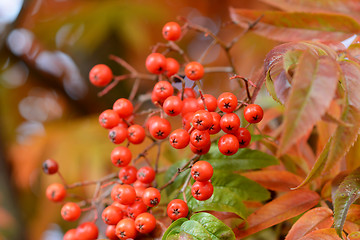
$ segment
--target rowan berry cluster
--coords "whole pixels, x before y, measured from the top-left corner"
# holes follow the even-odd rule
[[[159,143],[168,138],[170,145],[177,149],[183,149],[189,146],[191,151],[199,157],[190,164],[191,175],[195,182],[191,188],[191,194],[197,201],[204,201],[212,197],[214,189],[211,180],[213,173],[213,168],[208,161],[199,161],[200,156],[209,152],[212,142],[218,140],[218,147],[220,152],[225,155],[233,155],[241,148],[247,147],[251,140],[251,135],[247,128],[241,127],[240,118],[236,112],[245,106],[243,111],[244,117],[249,124],[258,123],[263,117],[263,110],[259,105],[238,101],[237,97],[231,92],[223,93],[217,98],[210,94],[204,94],[199,83],[205,73],[203,65],[198,62],[186,62],[182,65],[173,58],[167,58],[162,53],[154,52],[149,54],[145,62],[146,69],[157,76],[157,82],[152,89],[151,100],[157,108],[147,118],[143,125],[135,124],[136,111],[132,99],[120,98],[115,101],[112,108],[104,111],[99,115],[99,122],[101,126],[109,131],[108,136],[111,142],[118,145],[127,141],[125,146],[116,146],[109,155],[113,166],[120,168],[116,179],[109,179],[100,182],[102,187],[109,185],[113,185],[110,196],[112,201],[102,212],[102,219],[107,225],[106,236],[110,239],[133,239],[139,234],[148,234],[156,228],[156,218],[150,213],[151,209],[159,204],[161,199],[160,188],[154,188],[153,184],[157,173],[157,167],[147,166],[137,169],[133,155],[129,148],[129,144],[142,144],[148,136],[154,143]],[[85,222],[65,234],[64,240],[85,239],[97,239],[99,230],[93,222]],[[114,78],[112,71],[107,65],[99,64],[90,69],[89,78],[91,83],[99,87],[107,86]],[[188,216],[189,210],[186,200],[174,199],[167,205],[167,215],[173,220]],[[49,186],[46,191],[47,198],[55,202],[63,202],[66,196],[66,189],[71,187],[62,184],[56,183]],[[78,220],[83,210],[75,202],[67,202],[62,207],[61,214],[64,220],[69,221]],[[178,23],[170,22],[163,27],[163,37],[170,42],[179,40],[182,36],[182,29]],[[53,174],[58,172],[58,166],[54,160],[49,159],[44,162],[44,173]],[[179,116],[182,118],[182,128],[171,131],[171,124],[167,117]],[[187,79],[194,82],[193,87],[189,88],[184,87],[180,90],[174,89],[173,84],[176,80],[183,82]],[[226,134],[219,138],[210,136],[218,134],[221,130]],[[181,69],[185,75],[178,74]],[[197,98],[196,86],[200,96]]]

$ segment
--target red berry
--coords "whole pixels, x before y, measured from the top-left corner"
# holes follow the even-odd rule
[[[209,112],[214,112],[217,108],[217,99],[212,95],[208,94],[204,94],[203,96],[205,100],[205,104]],[[204,109],[204,105],[203,101],[200,96],[198,99],[198,103],[201,108]]]
[[[145,190],[143,194],[143,201],[145,204],[146,205],[150,207],[154,207],[158,205],[161,199],[161,195],[159,190],[155,188],[151,187],[150,187],[146,189]]]
[[[139,198],[142,198],[144,190],[148,187],[150,187],[148,186],[146,187],[142,186],[138,186],[136,187],[134,182],[133,186],[136,192],[136,196]],[[137,180],[136,182],[141,182]],[[151,184],[147,184],[145,185],[149,185]]]
[[[189,62],[185,67],[185,74],[189,79],[194,81],[199,80],[203,77],[204,73],[204,69],[202,65],[203,64],[201,64],[197,62]]]
[[[172,85],[169,82],[165,81],[158,81],[160,82],[156,83],[153,89],[153,93],[160,99],[164,101],[164,100],[173,95],[174,90]]]
[[[78,204],[77,204],[73,202],[68,202],[62,207],[61,212],[61,216],[62,216],[64,220],[69,221],[73,221],[77,220],[80,216],[81,214],[81,210]]]
[[[160,119],[155,119],[149,127],[149,131],[152,136],[157,139],[164,139],[170,134],[171,130],[171,125],[169,121],[163,118],[158,118]]]
[[[251,139],[251,135],[249,131],[245,128],[239,128],[235,135],[237,138],[239,142],[239,148],[243,148],[247,147],[250,143]]]
[[[201,109],[196,98],[187,98],[183,100],[183,108],[181,113],[181,117],[182,116],[184,117],[187,113],[192,112],[196,112],[196,111]]]
[[[233,134],[239,129],[240,125],[240,118],[234,113],[228,113],[224,115],[223,115],[220,120],[220,126],[223,131],[227,133],[231,133]]]
[[[170,116],[175,116],[181,113],[183,107],[183,103],[181,99],[179,97],[175,96],[171,96],[167,98],[166,99],[163,104],[163,109],[166,114]]]
[[[259,105],[255,104],[249,104],[249,105],[245,107],[244,112],[244,116],[247,122],[248,121],[250,123],[257,123],[261,121],[263,117],[263,110]]]
[[[133,113],[133,105],[130,100],[123,98],[119,98],[121,99],[116,100],[114,104],[113,105],[113,110],[117,113],[120,118],[126,118],[130,117]]]
[[[158,97],[154,91],[152,91],[151,98],[152,103],[157,106],[159,105],[162,106],[165,99],[162,99]]]
[[[183,218],[187,216],[189,211],[188,208],[187,204],[182,200],[180,199],[174,199],[168,204],[167,209],[167,214],[172,220],[176,220],[180,218]]]
[[[92,222],[87,222],[83,223],[77,227],[77,235],[78,239],[87,240],[93,240],[98,238],[98,234],[99,232],[97,226]]]
[[[212,134],[216,134],[221,130],[220,123],[221,117],[218,113],[214,112],[210,112],[213,118],[213,123],[209,129],[208,130],[209,133]]]
[[[200,201],[204,201],[208,199],[212,196],[213,192],[213,187],[212,183],[208,181],[206,182],[200,182],[196,181],[193,185],[191,189],[192,196],[196,199]]]
[[[135,222],[136,230],[141,233],[146,234],[151,232],[155,229],[156,225],[156,220],[154,216],[152,214],[145,212],[146,213],[142,213],[136,217]]]
[[[211,164],[209,162],[205,161],[197,161],[191,168],[191,174],[194,180],[201,182],[207,181],[210,180],[213,174],[213,168]]]
[[[220,138],[218,144],[219,151],[223,154],[229,156],[234,154],[238,151],[239,147],[239,143],[237,138],[234,135],[230,134],[226,134]]]
[[[127,136],[129,141],[130,142],[134,144],[139,144],[143,142],[146,136],[144,128],[142,126],[135,124],[133,125],[132,125],[128,128],[128,132]]]
[[[132,186],[124,184],[125,185],[122,185],[118,184],[114,186],[111,192],[111,196],[113,200],[118,202],[121,204],[126,205],[130,205],[134,203],[136,199],[136,194],[135,190]]]
[[[195,129],[190,135],[190,141],[193,146],[201,148],[207,146],[209,143],[210,145],[210,134],[206,131],[202,131]]]
[[[209,143],[205,146],[201,147],[197,147],[190,143],[189,145],[192,152],[199,155],[203,155],[209,152],[211,145],[211,143]]]
[[[225,92],[220,95],[217,100],[217,104],[220,110],[226,113],[228,113],[232,112],[236,109],[237,105],[237,97],[233,94],[229,92]]]
[[[118,115],[115,111],[109,109],[107,110],[106,110],[99,115],[99,122],[101,126],[107,129],[110,129],[118,125],[120,121],[120,119]]]
[[[154,115],[156,116],[150,116],[152,117],[148,118],[145,124],[146,129],[150,130],[149,129],[149,128],[152,124],[154,120],[157,120],[161,118],[161,117]]]
[[[166,69],[166,60],[165,56],[160,53],[151,53],[147,58],[145,63],[147,70],[151,73],[155,74],[159,74],[163,73]]]
[[[194,112],[191,112],[187,113],[183,116],[182,121],[182,125],[183,129],[186,129],[184,130],[189,131],[191,127],[191,125],[190,125],[194,115]]]
[[[102,214],[102,218],[104,222],[105,223],[109,225],[116,225],[123,217],[123,211],[118,207],[110,205],[103,210]]]
[[[113,240],[118,240],[118,238],[115,233],[116,227],[116,225],[108,225],[106,229],[106,230],[105,234],[108,239]]]
[[[179,24],[175,22],[169,22],[165,24],[162,30],[163,37],[167,40],[170,41],[175,41],[179,39],[181,35],[181,28]]]
[[[184,94],[183,99],[190,98],[196,98],[196,92],[191,88],[184,88]],[[181,98],[182,92],[182,90],[181,89],[177,95],[180,99]]]
[[[118,223],[116,226],[116,235],[120,240],[131,239],[135,239],[137,234],[137,233],[134,220],[129,218],[125,218],[118,222]]]
[[[138,180],[134,182],[133,185],[134,188],[138,187],[142,187],[146,188],[151,186],[151,184],[147,184],[142,182]]]
[[[79,240],[77,236],[77,230],[75,229],[71,229],[69,230],[65,233],[65,234],[63,238],[63,240]]]
[[[123,183],[127,184],[131,184],[135,182],[137,178],[137,168],[133,166],[127,166],[120,169],[119,174],[119,178]]]
[[[50,185],[49,185],[46,190],[46,195],[48,199],[54,202],[61,202],[66,196],[66,190],[63,184],[58,183],[54,183]]]
[[[52,159],[48,159],[44,161],[42,165],[42,168],[45,174],[50,174],[48,175],[54,174],[58,172],[58,165],[56,161]]]
[[[126,213],[128,206],[129,205],[120,204],[119,202],[115,201],[110,205],[113,206],[120,208],[122,211],[124,216],[124,213]]]
[[[145,183],[150,183],[154,181],[155,177],[155,173],[154,169],[148,166],[147,166],[140,168],[137,172],[137,179],[142,182]]]
[[[97,64],[99,65],[95,65],[90,71],[89,74],[89,78],[91,83],[96,86],[101,87],[105,86],[110,83],[113,77],[113,74],[111,69],[106,65],[102,64]]]
[[[127,207],[127,216],[130,218],[135,219],[138,215],[147,211],[147,207],[141,199],[138,201],[136,201],[131,205]]]
[[[178,62],[178,61],[173,58],[166,58],[166,72],[165,72],[168,78],[169,77],[170,77],[175,74],[178,73],[180,66]]]
[[[132,158],[132,154],[130,150],[127,147],[119,146],[113,149],[111,153],[111,160],[114,166],[119,167],[123,167],[127,166],[130,162]]]
[[[122,126],[115,126],[117,127],[113,127],[109,132],[108,136],[111,141],[115,144],[120,144],[125,141],[125,140],[127,137],[127,128],[125,128]]]
[[[190,139],[190,135],[189,134],[186,130],[182,129],[177,129],[171,133],[169,137],[169,141],[172,146],[177,149],[182,149],[186,147],[189,143]]]
[[[192,119],[192,124],[194,128],[200,130],[200,131],[204,131],[208,129],[212,126],[213,118],[209,111],[203,110],[198,110],[194,115]]]

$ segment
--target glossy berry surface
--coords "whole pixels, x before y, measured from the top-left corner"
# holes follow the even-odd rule
[[[121,204],[125,205],[129,205],[134,203],[136,199],[136,194],[135,190],[132,186],[124,184],[122,185],[118,184],[114,186],[111,192],[111,198],[115,201]]]
[[[183,106],[183,101],[177,96],[171,96],[167,98],[166,99],[163,104],[163,109],[166,114],[170,116],[176,116],[180,114],[182,110]]]
[[[177,149],[182,149],[186,147],[189,143],[190,139],[190,135],[189,135],[188,131],[187,131],[183,129],[176,129],[176,130],[172,132],[169,136],[169,141],[172,147],[176,148]]]
[[[224,115],[223,115],[220,120],[220,126],[222,130],[226,133],[234,133],[239,129],[240,125],[240,118],[234,113],[228,113]]]
[[[202,182],[210,180],[213,174],[213,168],[211,164],[209,162],[205,161],[197,161],[191,168],[191,174],[194,180]]]
[[[99,115],[99,122],[101,126],[107,129],[110,129],[118,125],[120,121],[120,119],[118,115],[114,110],[109,109],[104,111]]]
[[[137,179],[137,168],[133,166],[128,166],[121,168],[119,172],[119,179],[125,184],[130,184],[134,183]]]
[[[251,139],[251,135],[249,131],[245,128],[239,128],[235,136],[236,136],[239,142],[239,148],[243,148],[247,147],[250,143]]]
[[[184,88],[183,92],[181,89],[178,93],[177,95],[180,99],[182,95],[183,93],[183,99],[190,98],[196,98],[196,96],[197,96],[195,91],[191,88]]]
[[[239,147],[239,143],[237,138],[234,135],[230,134],[225,134],[219,139],[218,146],[220,152],[225,155],[229,156],[234,154],[238,151]]]
[[[190,141],[193,146],[201,148],[207,146],[209,143],[210,145],[210,134],[206,131],[202,131],[195,129],[190,135]]]
[[[120,118],[126,118],[130,117],[133,113],[133,105],[130,100],[123,98],[119,98],[121,99],[116,100],[114,104],[113,105],[113,110],[117,113]]]
[[[111,81],[113,77],[113,75],[112,71],[107,65],[103,64],[99,64],[97,65],[96,65],[90,70],[89,75],[89,79],[92,84],[98,87],[103,87],[109,84]]]
[[[259,105],[255,104],[250,104],[244,108],[244,116],[247,122],[248,121],[250,123],[257,123],[261,121],[263,117],[263,110]]]
[[[116,126],[109,130],[108,138],[109,136],[110,141],[114,143],[115,144],[120,144],[126,140],[128,132],[126,127],[120,126]]]
[[[204,75],[204,70],[203,65],[197,62],[189,62],[185,67],[185,73],[186,77],[190,79],[191,80],[196,81],[201,79]]]
[[[64,220],[69,221],[73,221],[77,220],[80,216],[81,214],[81,210],[78,204],[77,204],[73,202],[69,202],[65,204],[64,205],[61,210],[61,215]]]
[[[141,233],[146,234],[151,232],[155,229],[156,225],[156,220],[154,216],[152,214],[145,212],[146,213],[142,213],[136,217],[135,222],[136,230]]]
[[[46,190],[46,195],[48,199],[54,202],[61,202],[66,196],[66,190],[63,184],[58,183],[54,183],[50,185],[49,185]]]
[[[183,108],[181,113],[182,114],[180,115],[184,117],[187,113],[193,113],[201,109],[200,104],[199,106],[198,102],[196,98],[187,98],[183,100]]]
[[[181,34],[181,28],[179,24],[175,22],[169,22],[165,24],[162,30],[162,34],[164,38],[165,39],[169,41],[176,41],[180,38]]]
[[[206,106],[208,111],[211,112],[212,112],[216,111],[217,107],[217,99],[212,95],[208,94],[204,94],[203,96],[205,100],[205,106]],[[204,105],[204,101],[203,101],[200,96],[198,99],[198,103],[201,108],[204,109],[205,109]]]
[[[179,199],[175,199],[171,201],[170,202],[167,207],[167,215],[171,218],[169,219],[175,220],[186,217],[188,215],[189,209],[188,211],[188,206],[183,200]]]
[[[123,211],[118,207],[110,205],[103,210],[102,214],[102,218],[104,222],[105,223],[109,225],[116,225],[123,217]]]
[[[153,168],[148,166],[144,166],[146,167],[141,167],[137,172],[137,180],[138,180],[144,183],[150,183],[154,181],[156,173],[155,172]]]
[[[237,98],[234,94],[229,92],[224,92],[226,93],[223,93],[218,97],[217,102],[218,108],[222,111],[226,113],[230,113],[234,111],[236,109],[237,105]]]
[[[111,153],[111,160],[114,166],[119,167],[123,167],[127,166],[130,162],[132,158],[132,154],[130,150],[127,147],[119,146],[113,149]]]
[[[220,123],[221,117],[218,113],[214,112],[210,112],[212,116],[213,120],[213,122],[209,129],[208,130],[209,134],[216,134],[221,131],[221,128]]]
[[[149,131],[152,136],[156,139],[164,139],[170,134],[171,130],[171,125],[169,121],[163,118],[158,118],[160,119],[155,119],[149,127]]]
[[[47,174],[51,175],[57,173],[58,171],[58,165],[56,161],[52,159],[48,159],[43,162],[42,167],[44,173]]]
[[[170,82],[164,81],[160,81],[156,83],[153,89],[153,94],[158,98],[163,101],[165,101],[168,97],[172,96],[174,91],[173,87]]]
[[[166,69],[166,60],[165,56],[159,53],[151,53],[147,58],[145,64],[146,67],[149,72],[155,74],[159,74],[163,73]]]
[[[78,239],[87,240],[93,240],[98,238],[99,230],[98,232],[98,227],[92,222],[84,222],[77,227],[77,235]]]
[[[71,229],[67,231],[64,235],[63,240],[78,240],[77,235],[77,230],[75,229]]]
[[[141,144],[144,140],[146,135],[145,130],[142,126],[135,124],[133,125],[132,125],[126,130],[128,130],[127,137],[129,141],[130,142],[134,144]]]
[[[200,147],[198,147],[194,146],[191,142],[189,145],[192,152],[199,155],[203,155],[209,152],[211,145],[211,143],[208,143],[207,145]]]
[[[196,199],[200,201],[204,201],[208,199],[212,196],[213,192],[213,187],[212,183],[208,181],[206,182],[200,182],[196,181],[192,186],[191,190],[192,196]]]
[[[192,120],[192,124],[195,129],[202,131],[204,131],[208,129],[212,126],[213,120],[213,118],[209,111],[203,110],[199,110],[195,112],[193,117]]]
[[[146,189],[145,190],[143,194],[143,202],[149,207],[154,207],[158,205],[161,199],[161,195],[159,190],[155,188],[151,187],[150,187]]]
[[[147,207],[142,200],[143,199],[137,199],[133,204],[128,206],[126,212],[128,217],[134,219],[139,215],[147,211]]]
[[[106,237],[111,240],[118,240],[118,236],[117,238],[115,231],[116,229],[116,225],[108,225],[105,232]]]
[[[134,220],[129,218],[125,218],[118,222],[117,226],[116,224],[116,229],[115,231],[116,235],[120,240],[129,239],[135,239],[137,234],[137,233]]]
[[[178,73],[179,69],[180,69],[180,65],[179,65],[178,61],[173,58],[166,58],[166,72],[165,72],[167,77],[170,77],[175,74]]]

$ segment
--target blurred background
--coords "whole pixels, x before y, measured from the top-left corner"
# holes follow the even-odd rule
[[[88,82],[88,72],[94,64],[105,63],[111,67],[115,75],[127,73],[123,68],[107,57],[112,53],[124,59],[141,72],[146,72],[144,64],[146,56],[150,53],[152,46],[158,42],[164,42],[161,33],[162,26],[169,21],[176,21],[179,16],[185,17],[190,21],[206,26],[225,40],[230,40],[243,29],[229,24],[228,7],[268,9],[269,7],[259,1],[237,0],[185,0],[181,1],[161,0],[0,0],[0,239],[62,239],[62,234],[70,228],[76,227],[76,223],[67,223],[60,218],[60,206],[48,201],[44,194],[47,184],[60,181],[58,176],[46,176],[41,170],[41,163],[48,158],[53,158],[59,162],[61,172],[69,183],[89,179],[98,179],[110,172],[116,171],[109,160],[110,152],[114,146],[107,138],[107,132],[99,126],[97,118],[99,113],[112,106],[113,102],[119,97],[128,97],[133,80],[122,81],[104,97],[98,98],[97,93],[102,90],[93,86]],[[266,54],[276,43],[253,34],[249,33],[236,44],[231,52],[235,62],[237,72],[249,78],[261,65]],[[191,33],[179,43],[192,60],[196,60],[211,42],[210,38],[198,33]],[[206,77],[205,92],[219,96],[219,89],[230,91],[234,84],[227,80],[227,74],[210,74]],[[228,66],[225,55],[219,47],[213,47],[203,64],[207,66]],[[155,83],[148,81],[143,81],[140,88],[140,93],[147,93]],[[91,194],[91,188],[79,189],[80,194]]]

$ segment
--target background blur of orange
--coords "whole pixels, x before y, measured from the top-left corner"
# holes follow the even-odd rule
[[[112,171],[117,171],[111,166],[109,155],[113,146],[107,139],[107,132],[98,125],[97,115],[106,108],[110,108],[115,100],[120,97],[127,97],[133,81],[129,80],[122,82],[105,96],[99,99],[96,94],[100,90],[90,84],[87,77],[89,70],[94,64],[103,63],[108,64],[116,75],[124,74],[125,70],[108,58],[109,53],[122,57],[141,72],[145,72],[144,61],[150,50],[151,46],[158,42],[164,42],[161,33],[162,26],[168,21],[176,21],[178,16],[186,17],[190,21],[203,25],[215,32],[229,21],[228,10],[229,6],[245,8],[268,9],[266,5],[258,1],[238,0],[186,0],[182,1],[160,0],[149,1],[143,0],[27,0],[0,0],[0,239],[62,239],[61,233],[72,227],[76,227],[76,223],[65,223],[60,216],[60,206],[49,202],[43,195],[48,184],[59,180],[57,176],[45,176],[41,170],[41,161],[51,157],[58,161],[62,172],[68,182],[99,178]],[[244,76],[250,76],[261,65],[265,55],[276,43],[250,33],[238,42],[232,52],[238,73]],[[179,43],[192,59],[196,60],[209,42],[207,37],[194,33]],[[218,89],[229,90],[232,86],[225,74],[213,74],[206,77],[205,91],[219,96]],[[210,53],[208,59],[204,62],[206,66],[216,65],[224,66],[228,64],[222,52],[216,46]],[[235,26],[229,26],[219,34],[224,40],[228,40],[242,30]],[[149,91],[153,83],[145,80],[140,89],[141,94]],[[78,191],[87,195],[93,189],[87,188]]]

